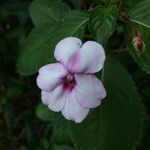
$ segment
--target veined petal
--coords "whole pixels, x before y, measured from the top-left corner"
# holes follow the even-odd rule
[[[83,121],[86,117],[89,112],[89,109],[84,108],[78,103],[76,99],[76,95],[74,91],[70,92],[72,93],[68,93],[68,94],[65,105],[63,110],[61,111],[63,115],[66,119],[71,120],[77,123],[79,123]]]
[[[106,92],[102,83],[95,75],[86,75],[76,74],[75,76],[76,84],[77,84],[75,89],[74,89],[75,91],[77,100],[79,104],[85,108],[94,108],[100,105],[101,104],[101,100],[106,97]]]
[[[50,91],[52,90],[58,85],[62,82],[62,78],[66,76],[68,73],[68,72],[65,68],[61,63],[53,63],[55,64],[50,64],[46,65],[41,68],[40,68],[38,77],[37,78],[37,84],[40,89]]]
[[[93,73],[97,72],[101,70],[104,64],[105,58],[105,53],[103,48],[99,43],[92,41],[87,41],[87,42],[83,44],[80,50],[76,52],[70,60],[67,66],[70,72],[75,73]]]
[[[67,66],[68,63],[73,56],[76,52],[77,51],[79,50],[82,44],[81,40],[75,37],[68,37],[62,40],[56,45],[54,55],[57,60],[58,61],[62,63],[63,64],[65,65],[63,66]]]
[[[42,102],[50,108],[48,109],[52,109],[50,110],[57,112],[61,111],[64,107],[67,95],[66,92],[63,91],[63,85],[59,85],[59,86],[54,89],[55,90],[49,91],[42,90]]]

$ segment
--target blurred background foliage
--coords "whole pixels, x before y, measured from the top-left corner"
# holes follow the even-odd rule
[[[92,0],[37,0],[33,1],[29,0],[0,0],[0,150],[76,150],[80,149],[85,150],[150,150],[150,80],[149,76],[150,72],[150,4],[149,0]],[[101,43],[105,48],[108,58],[101,78],[101,73],[96,75],[102,79],[108,93],[107,99],[101,107],[93,110],[84,122],[78,125],[67,121],[59,114],[51,112],[41,103],[40,96],[40,91],[36,85],[36,78],[38,69],[45,64],[55,61],[53,56],[53,52],[56,42],[67,36],[77,36],[84,40],[95,40]],[[137,36],[137,31],[142,37],[144,42],[143,47],[139,49],[134,45],[132,40]]]

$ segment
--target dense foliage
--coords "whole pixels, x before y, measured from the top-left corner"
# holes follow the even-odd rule
[[[150,37],[150,1],[148,0],[36,0],[32,1],[28,0],[1,0],[0,3],[0,150],[79,150],[146,150],[150,149],[150,77]],[[51,111],[41,103],[41,94],[36,84],[36,78],[39,68],[46,64],[55,62],[54,55],[54,48],[58,41],[69,36],[74,36],[79,37],[83,41],[94,40],[103,45],[107,56],[105,64],[102,72],[98,73],[97,77],[102,80],[107,92],[107,96],[100,107],[92,110],[88,116],[82,123],[78,124],[65,120],[59,113],[55,113]]]

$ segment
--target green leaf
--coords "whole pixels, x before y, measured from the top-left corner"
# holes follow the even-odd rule
[[[101,106],[91,112],[87,118],[83,123],[79,124],[70,123],[70,128],[69,132],[74,142],[78,149],[87,150],[134,150],[140,138],[143,125],[143,111],[141,108],[141,102],[133,81],[131,77],[125,69],[118,62],[113,59],[108,57],[104,67],[103,74],[103,82],[107,92],[107,98],[103,101]]]
[[[150,39],[149,37],[150,33],[150,29],[147,28],[143,26],[140,26],[139,29],[139,31],[142,35],[144,40],[145,46],[145,47],[142,53],[140,53],[135,49],[133,45],[132,40],[131,41],[127,46],[128,49],[130,53],[136,62],[141,68],[144,71],[149,74],[150,74]],[[132,39],[135,35],[134,30],[133,31],[129,29],[130,30],[126,33],[130,36],[132,35]]]
[[[150,120],[146,120],[144,124],[144,128],[143,135],[142,139],[139,145],[138,146],[137,150],[149,150],[150,148],[150,141],[149,143],[150,136],[149,131],[150,133]]]
[[[124,5],[124,6],[127,6],[127,8],[133,8],[137,3],[140,2],[141,0],[125,0],[125,1],[122,1]],[[143,1],[143,0],[142,1]],[[121,2],[121,1],[120,1]]]
[[[70,36],[76,36],[82,38],[86,25],[88,21],[88,15],[85,13],[77,11],[78,12],[74,11],[67,14],[65,15],[64,20],[60,22],[58,26],[54,27],[48,24],[45,24],[39,27],[36,27],[31,33],[23,46],[23,49],[18,59],[17,65],[17,69],[20,74],[25,75],[31,75],[35,73],[39,70],[39,68],[46,64],[54,62],[54,54],[53,56],[54,49],[57,43],[64,38]]]
[[[134,22],[139,24],[148,28],[150,28],[150,2],[149,0],[145,0],[143,1],[142,1],[136,4],[129,12],[130,20]]]
[[[61,115],[63,114],[52,112],[50,109],[49,111],[49,116],[51,115],[52,126],[53,128],[53,133],[51,137],[51,142],[57,144],[55,143],[59,144],[60,143],[69,144],[71,141],[70,137],[68,133],[68,127],[67,120]],[[44,108],[47,110],[48,110],[48,108]],[[48,113],[47,114],[48,116]]]
[[[51,33],[54,29],[54,27],[52,27],[48,24],[44,24],[44,25],[38,27],[34,29],[33,30],[29,35],[25,42],[24,43],[22,47],[22,50],[18,58],[17,65],[17,69],[20,74],[25,75],[31,75],[38,71],[39,68],[44,65],[50,62],[54,62],[53,51],[50,50],[50,43],[49,41],[51,37]]]
[[[37,117],[44,121],[55,121],[58,117],[59,119],[59,114],[48,109],[48,107],[42,104],[39,104],[36,110],[36,113]]]
[[[64,16],[64,23],[60,24],[60,25],[57,30],[55,35],[56,37],[60,35],[60,36],[64,36],[62,35],[64,34],[68,36],[75,36],[81,38],[83,38],[85,29],[89,19],[89,15],[87,13],[80,11],[73,11],[69,13]],[[54,39],[55,41],[55,38]]]
[[[70,137],[68,133],[68,127],[67,120],[61,115],[63,114],[59,115],[59,118],[56,118],[55,121],[54,120],[52,127],[53,125],[53,132],[52,139],[53,143],[62,143],[69,144],[71,141]]]
[[[42,24],[48,23],[52,25],[59,21],[59,20],[63,15],[66,12],[70,10],[70,8],[65,4],[59,1],[55,0],[36,0],[32,2],[30,6],[30,15],[33,22],[35,26],[38,26]]]
[[[115,29],[116,21],[118,15],[117,8],[117,7],[113,5],[114,6],[111,6],[107,8],[98,7],[93,10],[90,16],[89,22],[90,20],[90,28],[93,35],[95,39],[99,42],[103,44],[106,44],[109,37],[111,36]]]
[[[70,142],[70,138],[68,134],[68,128],[67,123],[63,116],[59,113],[57,111],[57,113],[52,111],[46,106],[40,103],[37,108],[36,111],[36,113],[37,117],[44,121],[48,121],[52,122],[53,129],[53,133],[51,139],[53,143],[68,143]]]

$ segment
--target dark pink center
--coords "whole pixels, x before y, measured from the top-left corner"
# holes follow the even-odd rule
[[[76,84],[76,82],[73,75],[72,74],[68,74],[67,77],[64,78],[64,82],[63,86],[65,90],[73,91],[71,90],[74,88]]]

